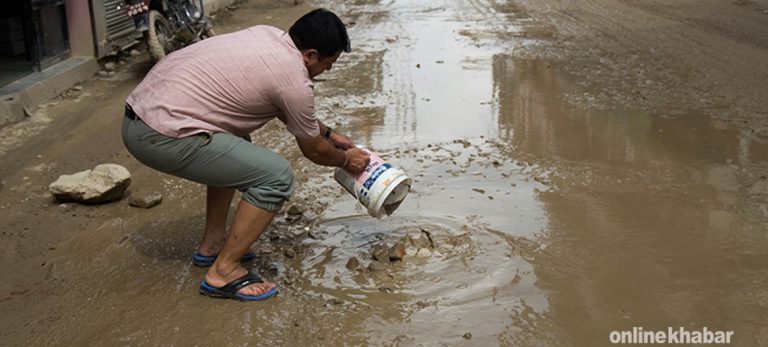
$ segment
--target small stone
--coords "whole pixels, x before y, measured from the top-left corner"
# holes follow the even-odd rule
[[[417,251],[416,255],[417,257],[422,258],[428,258],[432,256],[432,252],[429,249],[425,248],[421,248]]]
[[[421,300],[423,301],[420,301],[416,302],[416,305],[420,308],[424,308],[432,305],[433,304],[427,301]]]
[[[162,202],[163,196],[158,192],[151,192],[149,193],[144,193],[134,194],[130,197],[129,201],[129,205],[132,206],[147,209],[151,208],[158,205]]]
[[[372,251],[372,258],[377,261],[380,262],[389,262],[389,252],[388,248],[386,244],[381,244],[374,246],[374,247]]]
[[[481,194],[485,194],[486,192],[485,190],[478,188],[472,188],[472,190]]]
[[[300,228],[298,229],[291,229],[287,232],[293,237],[300,237],[304,235],[306,231]]]
[[[368,267],[368,271],[369,270],[373,272],[379,271],[383,271],[387,269],[387,266],[383,263],[376,261],[375,262],[371,262]]]
[[[294,258],[296,254],[295,253],[292,249],[286,249],[283,254],[284,254],[284,256],[290,259]]]
[[[113,71],[115,68],[116,64],[111,62],[109,62],[104,64],[104,69],[108,71]]]
[[[406,254],[405,244],[398,242],[391,247],[389,248],[388,257],[390,261],[397,261],[402,260],[402,259]]]
[[[356,257],[351,257],[347,262],[346,264],[346,268],[350,270],[354,270],[359,268],[360,267],[360,263],[358,259]]]
[[[137,49],[132,49],[129,54],[132,56],[137,56],[141,54]]]
[[[82,91],[83,89],[83,87],[79,85],[75,85],[72,89],[75,91]]]
[[[74,208],[74,204],[66,203],[62,203],[64,204],[59,204],[58,209],[63,213],[67,213],[71,212]]]
[[[463,337],[463,338],[468,340],[472,338],[472,334],[469,332],[468,332],[461,336]]]
[[[422,232],[409,232],[402,241],[408,245],[416,248],[429,247],[431,244],[429,238]]]
[[[301,208],[296,205],[291,205],[287,211],[287,214],[292,216],[296,216],[303,215],[304,212],[302,208]]]
[[[100,70],[99,72],[98,70],[98,75],[101,77],[108,77],[110,76],[109,72],[104,70]]]

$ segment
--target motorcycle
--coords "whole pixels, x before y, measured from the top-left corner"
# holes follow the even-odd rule
[[[138,30],[143,33],[143,38],[146,43],[149,54],[155,62],[160,60],[173,51],[195,42],[214,36],[215,34],[211,24],[204,13],[203,0],[198,0],[196,5],[195,0],[125,0],[118,5],[118,9],[125,8],[128,15],[132,17]]]

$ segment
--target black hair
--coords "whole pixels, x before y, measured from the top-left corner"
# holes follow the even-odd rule
[[[289,34],[295,44],[299,50],[314,49],[318,51],[320,59],[335,55],[338,51],[350,52],[350,41],[344,24],[336,14],[322,8],[318,8],[304,15],[295,22],[289,29]]]

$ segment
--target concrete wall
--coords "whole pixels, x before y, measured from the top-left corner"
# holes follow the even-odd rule
[[[88,56],[93,57],[95,53],[94,39],[91,22],[92,22],[90,11],[89,1],[75,0],[67,0],[65,3],[65,9],[67,18],[70,47],[72,56]]]
[[[65,5],[71,54],[71,58],[56,64],[42,71],[33,73],[21,79],[0,88],[0,127],[18,122],[24,119],[29,111],[36,109],[40,104],[52,99],[76,84],[92,78],[99,68],[98,64],[95,59],[95,49],[92,29],[89,2],[84,0],[66,0]]]

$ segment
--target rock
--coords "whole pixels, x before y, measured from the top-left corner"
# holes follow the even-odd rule
[[[158,205],[162,202],[163,196],[158,192],[143,192],[136,194],[132,194],[129,200],[129,205],[132,206],[147,209],[151,208]]]
[[[470,147],[471,145],[471,144],[468,140],[462,139],[456,139],[452,142],[462,144],[463,147],[466,148]]]
[[[468,340],[472,338],[472,334],[469,332],[468,332],[461,336],[463,337],[463,338]]]
[[[372,258],[375,260],[379,262],[389,262],[389,252],[388,248],[386,244],[379,244],[375,246],[374,247],[372,251]]]
[[[300,228],[293,228],[287,231],[287,232],[290,236],[295,237],[299,237],[303,236],[306,232],[304,229]]]
[[[389,262],[390,261],[397,261],[402,260],[402,259],[406,254],[406,249],[404,244],[399,242],[390,247],[388,253]]]
[[[416,302],[416,305],[420,308],[425,308],[432,305],[432,303],[428,301],[423,300],[421,301]]]
[[[432,252],[429,249],[425,248],[421,248],[417,251],[416,255],[417,257],[422,258],[428,258],[432,256]]]
[[[304,212],[303,209],[294,204],[295,205],[290,206],[288,210],[287,209],[287,214],[293,216],[298,216],[303,215]]]
[[[293,259],[296,255],[294,250],[290,249],[286,249],[285,251],[284,249],[284,256],[290,259]]]
[[[303,213],[304,213],[303,209],[302,209],[296,205],[291,205],[286,212],[286,221],[291,224],[295,223],[303,218]]]
[[[424,233],[420,232],[409,232],[404,239],[405,244],[418,248],[430,247],[431,243],[428,237]]]
[[[99,72],[98,70],[98,75],[101,77],[108,77],[110,76],[109,72],[104,70],[100,70]]]
[[[368,271],[369,270],[373,272],[379,271],[383,271],[387,269],[387,267],[384,263],[376,261],[377,262],[371,262],[368,267]]]
[[[346,264],[346,268],[350,270],[354,270],[359,268],[360,267],[360,263],[358,259],[356,257],[351,257],[347,262]]]
[[[132,56],[137,56],[141,54],[137,49],[133,49],[128,53]]]
[[[59,210],[63,213],[67,213],[71,212],[74,208],[74,205],[69,203],[63,203],[58,206]]]
[[[75,85],[72,89],[75,91],[82,91],[83,89],[83,87],[79,85]]]
[[[111,62],[109,62],[104,64],[104,69],[108,71],[113,71],[115,68],[116,64]]]
[[[49,185],[49,190],[56,199],[60,201],[74,201],[84,203],[100,203],[118,200],[124,196],[126,190],[130,184],[131,178],[130,174],[125,167],[115,164],[102,164],[97,166],[92,170],[86,170],[70,175],[62,175],[54,182]]]

